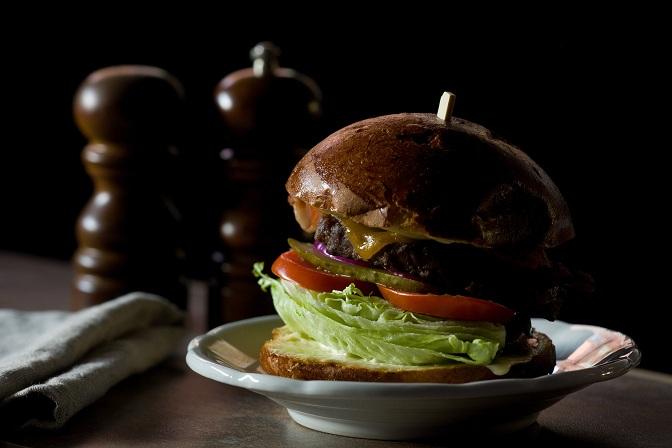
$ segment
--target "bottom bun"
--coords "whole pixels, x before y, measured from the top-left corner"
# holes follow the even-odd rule
[[[451,383],[455,384],[502,378],[528,378],[544,375],[552,372],[555,365],[555,349],[550,339],[542,333],[535,332],[528,342],[529,354],[515,357],[519,361],[512,365],[507,374],[497,375],[488,367],[463,364],[459,363],[427,366],[405,366],[377,363],[351,357],[327,347],[313,340],[305,338],[285,326],[273,330],[272,339],[263,344],[259,356],[260,365],[266,373],[295,379],[314,380],[366,381],[385,382],[410,382]]]

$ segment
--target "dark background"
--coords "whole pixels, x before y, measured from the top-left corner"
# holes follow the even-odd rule
[[[558,254],[572,265],[594,275],[598,289],[595,299],[569,305],[564,319],[603,325],[628,333],[642,346],[644,367],[671,371],[666,305],[670,296],[667,286],[668,214],[667,151],[662,139],[655,137],[660,110],[668,108],[663,97],[664,61],[669,55],[651,23],[614,22],[603,17],[580,21],[565,19],[552,23],[542,18],[519,23],[473,21],[473,25],[428,11],[391,20],[349,15],[331,25],[316,19],[245,21],[230,13],[210,11],[194,17],[115,16],[107,20],[28,20],[14,32],[3,50],[3,146],[0,151],[1,195],[0,249],[68,259],[75,248],[74,223],[92,188],[78,158],[85,142],[72,122],[72,96],[80,82],[93,70],[109,65],[135,63],[161,66],[179,78],[187,89],[189,112],[181,147],[190,164],[179,188],[191,195],[192,223],[212,219],[212,198],[226,195],[216,178],[222,174],[209,163],[225,143],[211,94],[216,83],[229,72],[249,65],[248,50],[259,40],[272,40],[284,50],[280,63],[314,77],[324,93],[324,135],[352,121],[381,114],[409,111],[435,111],[442,90],[457,93],[456,115],[484,125],[530,154],[553,178],[565,196],[573,213],[577,237]]]

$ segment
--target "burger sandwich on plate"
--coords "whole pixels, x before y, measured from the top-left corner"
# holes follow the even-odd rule
[[[311,149],[296,165],[286,184],[296,219],[305,231],[314,233],[314,242],[289,241],[290,249],[278,257],[270,269],[277,279],[263,272],[262,264],[254,265],[261,287],[271,292],[276,310],[286,325],[276,329],[261,349],[259,361],[266,373],[298,379],[364,381],[459,383],[508,377],[533,377],[551,373],[555,365],[555,351],[551,339],[530,327],[530,316],[556,319],[562,298],[571,293],[575,278],[570,271],[550,258],[549,251],[575,236],[568,206],[553,181],[531,158],[515,147],[499,139],[482,126],[451,116],[453,95],[445,93],[437,115],[413,113],[390,115],[364,120],[337,131]]]

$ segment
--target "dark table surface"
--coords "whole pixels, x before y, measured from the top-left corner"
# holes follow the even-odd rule
[[[186,340],[172,358],[147,372],[128,378],[109,391],[107,395],[71,419],[62,429],[55,431],[28,430],[0,436],[0,445],[33,447],[140,446],[146,447],[229,446],[297,447],[301,446],[348,447],[417,446],[442,446],[469,443],[473,446],[474,435],[462,443],[450,438],[409,442],[390,442],[354,439],[315,432],[294,423],[282,407],[260,395],[206,379],[190,371],[184,361]],[[672,447],[672,376],[636,369],[621,378],[593,385],[569,396],[542,413],[537,424],[523,432],[489,441],[484,438],[478,445],[516,440],[516,446],[659,447]],[[0,253],[0,306],[27,310],[67,308],[71,270],[67,263],[14,254]],[[205,295],[198,284],[191,290],[191,330],[193,334],[203,331]]]

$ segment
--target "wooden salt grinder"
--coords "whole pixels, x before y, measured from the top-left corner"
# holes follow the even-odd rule
[[[221,223],[220,232],[227,257],[220,267],[220,278],[210,292],[210,325],[273,312],[272,302],[268,294],[261,292],[251,272],[254,261],[264,261],[267,273],[272,260],[288,248],[286,241],[288,237],[302,235],[287,202],[287,194],[284,184],[293,167],[303,153],[315,143],[318,122],[321,115],[321,92],[313,80],[293,70],[277,66],[279,51],[272,43],[264,42],[251,49],[252,67],[231,73],[220,82],[215,91],[215,100],[220,110],[228,137],[229,147],[221,151],[226,177],[230,184],[227,190],[229,201]]]
[[[131,291],[139,290],[159,294],[184,307],[186,300],[186,290],[180,279],[178,249],[178,224],[176,214],[164,194],[165,171],[171,156],[170,151],[183,111],[183,92],[180,83],[168,73],[158,68],[145,66],[116,66],[95,71],[83,82],[74,98],[74,116],[79,129],[90,140],[82,155],[84,165],[94,184],[94,194],[80,215],[76,229],[79,246],[74,256],[75,279],[71,306],[76,309],[100,303]]]

